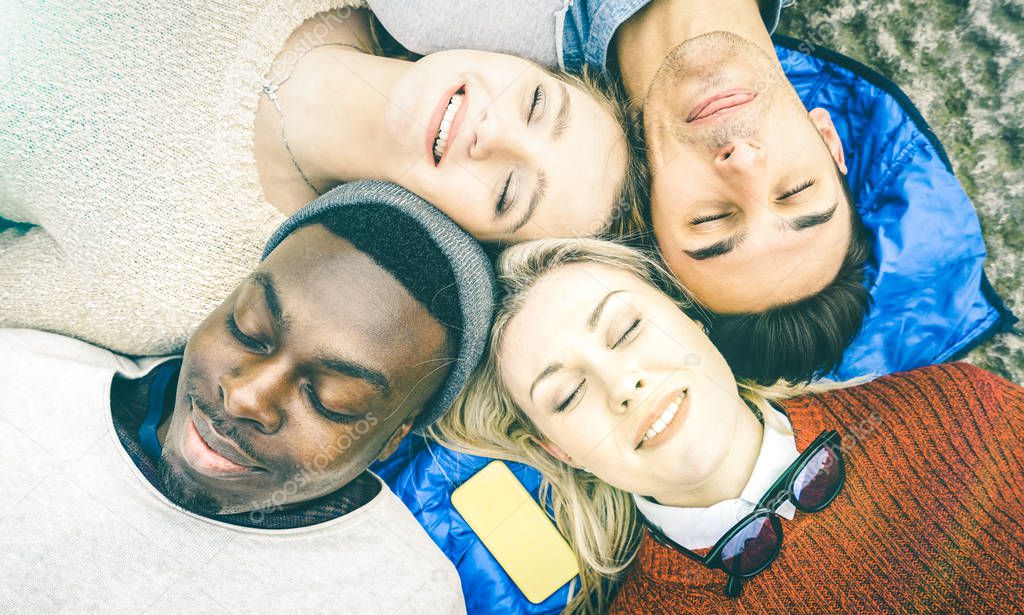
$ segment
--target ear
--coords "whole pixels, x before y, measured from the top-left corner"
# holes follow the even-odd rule
[[[550,455],[565,464],[578,469],[582,467],[578,464],[562,449],[557,445],[551,442],[531,437],[533,441]]]
[[[841,141],[834,124],[829,113],[824,108],[815,108],[809,112],[809,116],[841,172],[845,175],[847,174],[847,168],[845,164],[845,157]]]
[[[378,456],[377,461],[383,461],[393,454],[401,442],[411,431],[413,424],[413,420],[409,419],[401,424],[395,432],[391,436]]]

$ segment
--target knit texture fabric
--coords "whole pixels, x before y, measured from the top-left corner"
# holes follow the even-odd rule
[[[1021,435],[1024,431],[1024,389],[978,368],[957,362],[880,378],[867,384],[785,403],[801,451],[824,429],[836,428],[842,436],[847,476],[844,488],[830,506],[815,514],[798,513],[793,521],[783,520],[783,548],[773,565],[746,583],[739,599],[725,597],[726,573],[707,569],[646,536],[612,608],[613,613],[882,612],[990,612],[1019,610],[1024,603],[1024,455],[1021,450]]]
[[[0,217],[37,226],[0,231],[0,326],[43,329],[76,337],[127,354],[166,354],[181,349],[194,327],[257,265],[265,241],[285,217],[264,199],[253,156],[253,128],[261,80],[293,31],[307,19],[332,8],[363,3],[352,0],[269,0],[265,2],[188,2],[97,3],[74,0],[53,4],[30,1],[5,3],[0,14]]]

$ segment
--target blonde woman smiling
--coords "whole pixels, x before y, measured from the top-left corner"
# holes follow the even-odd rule
[[[102,8],[83,2],[67,2],[43,12],[21,2],[7,10],[0,32],[5,45],[5,95],[0,102],[0,218],[29,224],[0,232],[0,326],[47,329],[132,354],[155,354],[179,349],[194,326],[252,269],[270,232],[289,214],[335,185],[361,179],[389,179],[423,196],[481,241],[513,242],[536,237],[598,234],[611,226],[634,183],[627,176],[628,148],[616,105],[580,80],[553,74],[517,57],[455,50],[412,61],[384,56],[369,13],[341,0],[274,1],[197,7],[188,3],[160,2]]]
[[[581,561],[581,590],[570,604],[570,611],[631,613],[794,612],[984,611],[1019,602],[1024,583],[1015,571],[1024,566],[1024,460],[1018,438],[1024,426],[1024,389],[967,364],[946,364],[888,376],[869,383],[817,392],[758,388],[738,381],[699,324],[656,286],[655,267],[636,251],[598,240],[545,240],[515,245],[503,254],[498,273],[505,290],[492,328],[490,355],[452,412],[433,428],[436,438],[459,449],[528,463],[541,471],[556,521]]]

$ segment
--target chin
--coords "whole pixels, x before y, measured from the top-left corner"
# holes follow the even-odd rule
[[[164,495],[174,503],[192,512],[204,515],[223,514],[224,506],[201,485],[193,479],[187,469],[183,468],[184,462],[166,448],[158,464],[158,469]]]
[[[665,63],[671,62],[673,66],[687,73],[718,73],[725,64],[747,56],[755,51],[761,56],[766,55],[750,41],[730,32],[722,31],[712,31],[687,40],[675,47],[665,59]]]

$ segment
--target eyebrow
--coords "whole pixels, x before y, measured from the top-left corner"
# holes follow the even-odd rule
[[[560,82],[561,103],[554,122],[551,136],[552,140],[557,140],[566,132],[569,127],[571,108],[571,102],[569,92],[565,83]]]
[[[792,229],[797,231],[802,230],[823,224],[832,219],[838,207],[838,199],[829,209],[823,212],[815,214],[811,214],[795,218],[787,222],[788,226]]]
[[[321,357],[315,361],[323,368],[345,376],[362,380],[374,387],[382,396],[386,397],[390,395],[391,389],[390,383],[386,376],[381,372],[355,362],[346,360]]]
[[[730,252],[742,243],[746,236],[746,232],[740,232],[726,239],[696,250],[683,250],[683,252],[695,260],[699,261],[721,256]]]
[[[533,397],[534,390],[541,380],[553,374],[565,366],[561,363],[556,362],[549,365],[538,375],[531,385],[529,393],[531,400]]]
[[[615,290],[606,294],[602,300],[597,305],[588,319],[586,327],[588,331],[593,332],[595,329],[600,319],[602,313],[608,301],[611,297],[625,291],[621,290]]]
[[[389,396],[391,389],[390,382],[384,374],[379,371],[352,361],[324,357],[320,357],[315,360],[322,368],[339,373],[346,376],[363,380],[379,391],[382,396]],[[272,276],[266,272],[259,271],[251,274],[248,279],[260,286],[263,292],[265,302],[275,327],[287,332],[291,323],[284,313]]]
[[[695,260],[701,261],[727,254],[734,250],[742,243],[746,236],[745,231],[732,236],[726,239],[696,250],[683,250],[683,252]],[[819,213],[802,216],[785,221],[785,225],[792,230],[797,231],[805,230],[828,222],[833,218],[838,206],[838,200],[828,210]]]
[[[266,305],[270,314],[275,327],[287,332],[290,326],[290,321],[284,314],[278,294],[271,275],[266,272],[258,271],[252,273],[249,277],[250,281],[257,284],[261,287]]]
[[[588,318],[586,325],[586,329],[591,332],[595,330],[605,307],[611,297],[625,291],[620,289],[612,291],[606,294],[597,305]],[[529,395],[532,400],[535,388],[542,380],[558,371],[564,367],[563,363],[556,362],[547,366],[535,379],[531,385]]]

